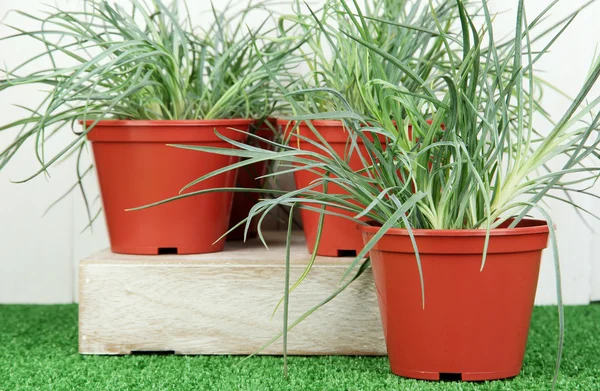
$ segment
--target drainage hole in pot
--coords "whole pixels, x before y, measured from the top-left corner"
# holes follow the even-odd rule
[[[357,254],[356,250],[337,250],[337,257],[356,257],[357,255]]]
[[[439,376],[439,380],[442,381],[462,381],[462,374],[460,373],[440,373]]]
[[[163,248],[158,248],[158,255],[177,255],[178,253],[178,248],[174,247],[165,247]]]
[[[176,351],[172,350],[165,350],[163,351],[131,351],[131,354],[134,355],[162,355],[160,356],[167,355],[174,355]]]

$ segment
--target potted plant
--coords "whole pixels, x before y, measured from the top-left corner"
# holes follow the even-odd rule
[[[349,134],[339,113],[348,108],[330,91],[339,91],[355,112],[372,118],[373,111],[377,112],[379,104],[390,106],[391,102],[381,101],[377,95],[367,99],[362,94],[375,94],[374,89],[367,85],[376,72],[386,72],[386,82],[412,89],[415,81],[407,76],[406,70],[400,70],[387,61],[371,61],[372,53],[365,47],[360,45],[347,34],[361,32],[369,37],[372,43],[394,57],[406,62],[411,71],[423,78],[427,78],[437,67],[442,66],[443,45],[436,28],[436,23],[442,25],[442,30],[448,33],[457,15],[451,1],[442,1],[437,8],[435,17],[424,7],[415,2],[378,0],[366,2],[362,10],[349,3],[330,0],[317,12],[301,7],[297,0],[294,5],[295,15],[284,16],[283,20],[290,21],[307,37],[306,42],[299,50],[308,71],[290,91],[296,103],[302,106],[302,111],[310,121],[298,121],[281,118],[278,122],[288,142],[300,149],[319,152],[319,148],[305,138],[320,142],[324,140],[353,170],[361,170],[365,164],[359,156],[365,152],[361,139],[356,139],[356,147],[349,144]],[[355,256],[362,248],[360,234],[349,219],[330,214],[323,217],[317,212],[302,208],[301,215],[308,251],[324,256]],[[302,189],[320,177],[322,173],[308,170],[294,170],[295,185]],[[331,183],[326,191],[332,194],[346,194],[345,190],[336,184]],[[389,118],[373,118],[384,123],[393,123],[394,112]],[[336,214],[349,215],[346,210],[329,207]],[[369,23],[355,23],[359,16]],[[361,154],[353,153],[354,148],[360,150]],[[442,85],[437,80],[435,88]]]
[[[526,22],[523,0],[518,5],[514,36],[504,40],[493,36],[493,16],[483,0],[480,20],[459,0],[454,5],[460,16],[461,33],[453,35],[438,29],[447,54],[447,67],[439,68],[426,79],[410,71],[409,76],[416,84],[414,90],[386,83],[387,72],[375,72],[363,87],[371,86],[398,104],[394,114],[384,104],[371,111],[371,117],[355,112],[340,92],[335,94],[349,109],[336,115],[343,118],[352,146],[360,139],[365,149],[354,149],[368,165],[356,172],[325,142],[303,137],[316,148],[310,151],[292,145],[280,145],[281,151],[258,150],[247,147],[237,150],[218,148],[210,152],[247,158],[249,162],[269,158],[320,174],[312,184],[259,203],[250,213],[249,219],[280,205],[318,210],[323,214],[341,216],[323,206],[346,210],[364,239],[364,247],[342,278],[339,289],[293,322],[288,322],[289,294],[297,284],[290,286],[289,265],[290,229],[288,233],[287,273],[284,285],[284,331],[268,343],[284,337],[284,355],[288,331],[332,299],[372,266],[392,371],[398,375],[422,379],[487,380],[517,376],[522,365],[537,282],[541,253],[550,239],[556,271],[560,332],[555,379],[560,363],[564,331],[557,243],[552,219],[543,202],[550,197],[580,208],[568,198],[572,191],[591,195],[588,185],[599,179],[600,114],[595,114],[600,99],[587,100],[588,94],[600,75],[600,60],[596,60],[579,93],[556,122],[540,121],[546,113],[539,104],[535,64],[546,54],[580,10],[548,28],[539,27],[552,10],[554,3]],[[374,44],[370,35],[347,33],[372,53],[371,61],[386,61],[402,70],[409,67],[409,62],[394,57]],[[346,189],[345,195],[330,194],[316,187],[336,185]],[[436,92],[430,87],[433,80],[443,80],[447,87]],[[298,117],[302,120],[320,119],[320,113]],[[549,37],[540,49],[531,47],[543,37]],[[373,120],[393,116],[397,124]],[[385,144],[369,134],[384,135]],[[370,23],[365,17],[359,17],[357,23]],[[194,147],[197,151],[208,152],[208,148]],[[457,57],[453,45],[462,48]],[[205,176],[206,180],[224,170]],[[377,95],[361,94],[364,99]]]
[[[0,90],[26,85],[46,85],[48,91],[40,107],[29,110],[29,116],[2,126],[2,130],[25,127],[17,133],[15,140],[0,156],[2,168],[29,138],[34,139],[40,168],[32,177],[42,173],[64,156],[76,153],[80,162],[86,149],[86,138],[91,141],[112,248],[114,252],[138,254],[214,252],[222,250],[224,242],[213,243],[227,231],[233,193],[211,194],[139,212],[125,212],[130,208],[172,196],[197,177],[236,162],[237,158],[196,152],[168,147],[170,143],[234,148],[215,135],[215,130],[238,142],[246,140],[248,127],[272,105],[272,84],[251,43],[257,42],[256,50],[262,50],[262,58],[275,68],[287,54],[286,41],[268,38],[271,31],[264,27],[271,16],[251,32],[245,27],[248,16],[259,6],[249,6],[232,18],[213,10],[214,21],[206,28],[194,28],[190,15],[180,15],[177,2],[167,5],[160,0],[143,2],[133,1],[128,8],[106,1],[86,0],[83,11],[70,12],[55,9],[42,19],[26,14],[21,16],[41,21],[43,27],[36,31],[25,31],[13,25],[16,34],[6,39],[25,37],[39,41],[45,49],[14,69],[6,71],[0,83]],[[47,138],[77,122],[83,123],[83,129],[58,154],[46,156],[44,147]],[[233,170],[184,190],[234,187],[237,172]],[[27,67],[40,65],[49,60],[53,66],[27,74]]]

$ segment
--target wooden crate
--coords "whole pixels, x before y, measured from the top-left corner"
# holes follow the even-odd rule
[[[129,354],[137,352],[171,352],[177,354],[251,354],[282,330],[282,312],[281,308],[272,316],[275,305],[282,296],[284,283],[285,241],[283,233],[268,234],[269,251],[256,240],[246,243],[228,243],[225,252],[197,255],[131,256],[102,251],[80,262],[79,350],[83,354]],[[288,351],[296,355],[383,355],[386,351],[370,269],[338,297],[313,314],[289,333]],[[291,296],[291,321],[335,291],[347,266],[354,258],[333,258],[319,257],[307,279]],[[296,233],[292,250],[292,282],[300,276],[309,259],[301,233]],[[264,350],[262,354],[282,354],[281,340]]]

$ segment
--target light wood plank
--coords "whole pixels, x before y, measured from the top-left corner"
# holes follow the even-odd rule
[[[86,354],[127,354],[137,351],[173,351],[177,354],[251,354],[281,330],[281,309],[271,318],[275,305],[283,294],[285,241],[282,233],[271,233],[267,239],[271,250],[267,250],[257,241],[228,244],[225,252],[211,254],[174,256],[137,256],[114,254],[105,250],[80,262],[80,352]],[[385,355],[385,346],[371,273],[369,271],[337,298],[312,315],[289,333],[289,354],[304,355]],[[352,258],[329,258],[319,257],[307,280],[292,294],[290,319],[293,320],[334,291]],[[292,253],[292,282],[300,276],[309,259],[301,233],[294,237]],[[281,345],[280,341],[265,349],[262,354],[281,354]]]

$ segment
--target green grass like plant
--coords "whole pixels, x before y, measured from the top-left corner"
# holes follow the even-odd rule
[[[420,258],[412,229],[455,229],[478,228],[489,231],[510,219],[512,228],[532,212],[539,213],[548,223],[556,270],[560,331],[557,370],[560,364],[564,327],[557,242],[552,219],[544,203],[545,199],[559,199],[586,213],[592,214],[570,200],[570,194],[575,192],[597,197],[589,191],[599,175],[600,114],[596,111],[600,99],[587,96],[600,75],[600,62],[596,61],[579,92],[557,122],[544,133],[537,128],[536,115],[548,116],[537,100],[536,64],[575,19],[580,9],[554,25],[544,28],[544,21],[558,1],[553,1],[538,15],[528,19],[523,0],[519,1],[513,38],[502,40],[493,35],[493,16],[483,0],[481,10],[471,10],[460,0],[452,5],[459,16],[459,33],[448,32],[442,23],[436,23],[437,36],[446,52],[448,67],[434,67],[424,76],[414,71],[411,59],[396,58],[380,47],[364,26],[375,23],[362,13],[347,15],[354,25],[342,32],[371,53],[357,60],[370,64],[369,72],[361,74],[366,80],[356,84],[362,101],[353,105],[355,97],[329,87],[330,95],[341,103],[336,111],[323,113],[290,97],[289,102],[297,114],[293,119],[308,123],[318,142],[299,133],[297,137],[314,145],[319,152],[302,151],[294,145],[277,144],[269,151],[248,147],[224,138],[239,149],[180,146],[188,149],[244,157],[248,159],[200,178],[195,183],[234,168],[264,160],[275,160],[288,168],[270,175],[281,175],[299,170],[310,170],[320,177],[308,186],[263,200],[252,209],[249,218],[263,215],[280,205],[295,206],[335,216],[328,206],[352,212],[354,222],[365,224],[360,218],[365,217],[381,225],[381,229],[358,255],[340,283],[339,289],[301,317],[288,323],[276,340],[316,310],[333,299],[369,267],[368,251],[391,228],[407,228],[415,246],[415,258],[420,270]],[[348,131],[347,155],[359,154],[365,168],[357,173],[349,167],[348,160],[337,155],[309,121],[325,118],[342,120]],[[386,65],[395,67],[411,82],[401,84],[395,79],[391,80]],[[347,195],[331,194],[317,190],[332,184],[343,188]],[[382,134],[387,142],[370,141],[368,133]],[[339,0],[343,7],[358,6],[349,0]],[[436,6],[430,1],[429,13],[436,19]],[[487,236],[480,267],[485,268]],[[366,153],[362,154],[357,147],[358,139],[365,145]],[[295,93],[280,83],[279,87],[291,97]],[[286,284],[284,302],[294,287]],[[550,169],[550,163],[561,164],[559,168]],[[306,89],[305,94],[323,92]],[[543,47],[534,51],[534,42]],[[444,88],[434,88],[441,80]],[[310,265],[301,279],[309,275]],[[421,274],[422,289],[426,282]]]

